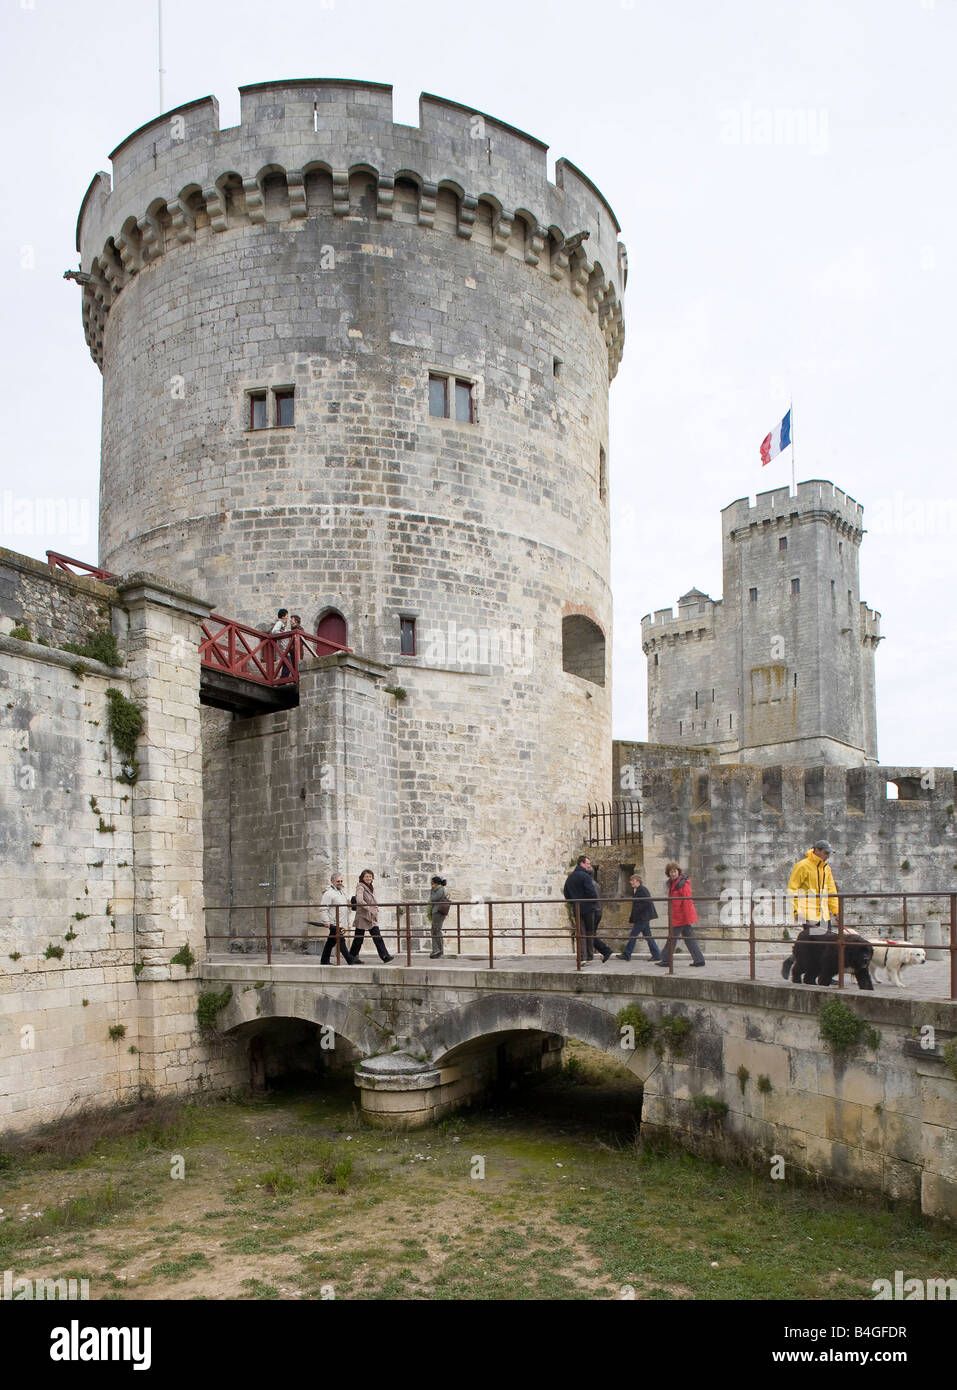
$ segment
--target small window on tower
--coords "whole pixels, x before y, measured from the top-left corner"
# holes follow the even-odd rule
[[[800,593],[800,578],[791,578],[791,589],[790,591],[792,596],[798,596]]]
[[[788,539],[785,535],[779,538],[779,551],[782,552],[787,551],[788,547]]]
[[[659,663],[659,656],[656,652],[654,658],[654,666],[658,667]]]
[[[250,407],[249,428],[254,430],[267,428],[267,395],[264,391],[250,393],[249,398]]]
[[[749,589],[749,601],[752,603],[757,603],[758,599],[758,590],[755,586]]]
[[[468,381],[456,380],[455,385],[455,417],[457,421],[473,423],[473,408],[472,385]]]
[[[290,388],[275,391],[276,426],[281,427],[290,427],[294,425],[294,390]]]
[[[447,379],[436,375],[429,375],[429,411],[431,416],[443,418],[447,417]]]
[[[416,628],[415,619],[411,617],[400,617],[400,654],[408,656],[416,656]]]

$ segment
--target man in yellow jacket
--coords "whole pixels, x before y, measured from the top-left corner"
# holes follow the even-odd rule
[[[833,848],[827,840],[819,840],[794,867],[789,878],[787,890],[791,900],[794,920],[802,923],[802,929],[795,943],[793,954],[793,982],[814,983],[817,974],[816,965],[817,952],[807,950],[804,943],[830,935],[836,928],[839,907],[836,886],[828,861]],[[792,962],[789,958],[781,972],[786,978]]]

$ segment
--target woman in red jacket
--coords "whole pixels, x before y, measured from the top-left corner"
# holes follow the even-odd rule
[[[690,882],[687,875],[683,875],[680,866],[671,860],[665,867],[668,883],[669,907],[669,928],[667,941],[660,960],[654,963],[670,969],[676,936],[683,936],[692,958],[691,963],[693,967],[704,966],[706,962],[692,931],[692,925],[698,921],[693,901]]]

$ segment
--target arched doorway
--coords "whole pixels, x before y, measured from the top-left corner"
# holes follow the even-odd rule
[[[344,646],[347,645],[347,624],[343,615],[337,609],[329,608],[321,613],[316,624],[316,635],[324,640]]]

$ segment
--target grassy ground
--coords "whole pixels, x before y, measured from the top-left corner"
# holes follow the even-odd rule
[[[870,1299],[875,1278],[952,1276],[957,1268],[957,1242],[949,1229],[860,1197],[809,1191],[679,1154],[651,1155],[633,1145],[636,1098],[632,1078],[588,1049],[573,1048],[571,1070],[533,1091],[515,1094],[499,1106],[408,1136],[362,1128],[351,1083],[322,1083],[322,1089],[278,1094],[262,1102],[160,1107],[144,1125],[128,1118],[94,1144],[80,1125],[67,1143],[12,1147],[0,1155],[0,1267],[18,1277],[89,1278],[92,1299],[301,1299],[329,1297],[356,1299],[616,1299],[626,1285],[646,1299]]]

